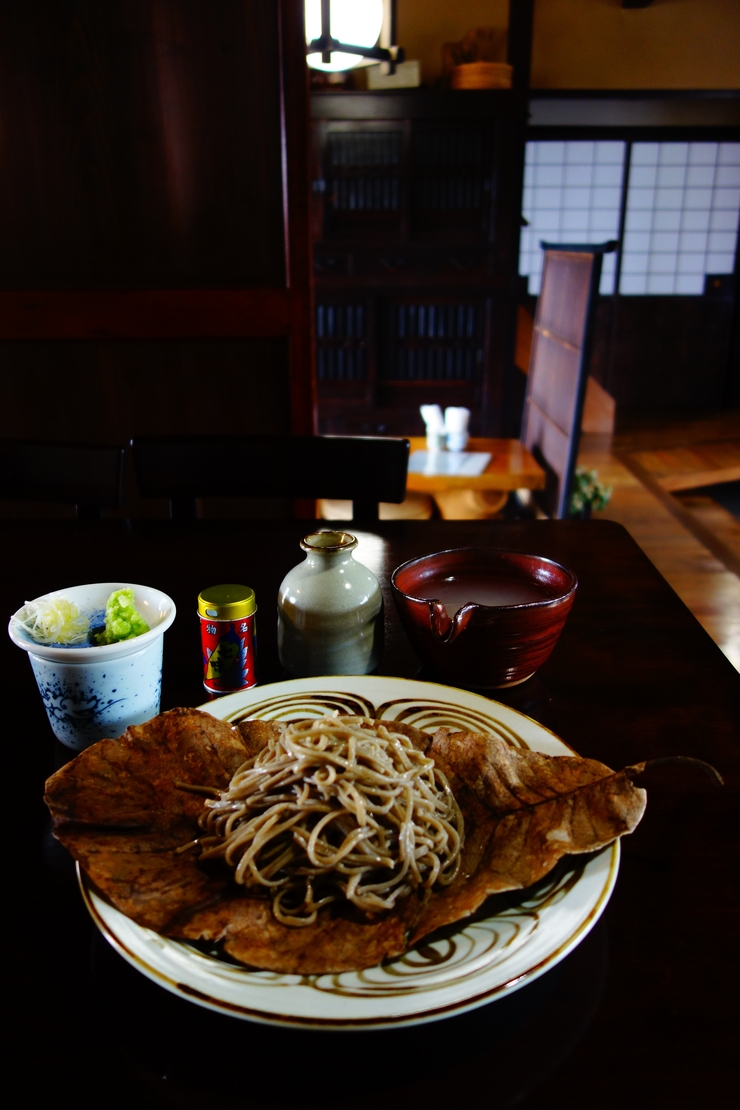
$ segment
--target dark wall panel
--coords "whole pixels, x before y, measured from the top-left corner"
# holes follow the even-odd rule
[[[722,407],[727,385],[732,315],[732,301],[707,297],[645,297],[620,297],[617,302],[611,362],[606,379],[599,379],[621,408]]]
[[[116,286],[155,287],[280,285],[284,280],[283,206],[279,128],[278,47],[274,0],[16,0],[4,0],[0,11],[0,287],[39,288]]]
[[[150,434],[248,433],[277,434],[290,432],[286,341],[279,340],[206,340],[202,341],[54,342],[7,342],[3,344],[4,402],[0,409],[0,437],[123,444],[133,435]]]
[[[135,435],[262,434],[290,434],[290,423],[287,342],[283,340],[207,340],[202,341],[56,342],[7,342],[3,344],[4,389],[0,417],[0,437],[56,441],[124,445]],[[166,504],[140,502],[129,465],[126,484],[126,504],[120,515],[164,515]],[[23,509],[18,502],[0,503],[0,516],[37,515],[33,505]],[[255,488],[260,476],[245,474],[245,495]],[[71,515],[66,510],[43,507],[43,515]],[[251,515],[264,515],[264,503]]]

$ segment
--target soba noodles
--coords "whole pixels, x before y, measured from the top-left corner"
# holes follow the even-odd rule
[[[399,899],[415,891],[427,898],[433,886],[450,884],[458,872],[464,821],[445,776],[402,733],[363,718],[330,718],[286,724],[280,736],[238,770],[221,798],[208,801],[199,822],[207,835],[199,839],[201,858],[222,858],[235,869],[235,880],[248,888],[267,888],[271,893],[275,918],[287,925],[311,925],[321,907],[342,897],[369,914],[391,909]]]

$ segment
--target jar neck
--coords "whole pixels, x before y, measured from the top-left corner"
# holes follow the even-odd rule
[[[308,535],[301,541],[300,546],[307,554],[308,560],[316,558],[325,559],[338,556],[343,559],[350,557],[352,552],[357,545],[357,538],[348,532],[326,529]]]
[[[330,568],[340,566],[352,561],[354,545],[346,549],[336,550],[306,550],[306,564],[318,571],[324,571]]]

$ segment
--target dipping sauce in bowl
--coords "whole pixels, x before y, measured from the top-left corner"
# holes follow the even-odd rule
[[[527,581],[472,574],[468,576],[463,574],[450,576],[440,579],[432,579],[424,584],[423,595],[425,599],[437,599],[443,603],[448,614],[452,618],[463,605],[471,603],[492,607],[519,605],[542,601],[546,595],[543,589]]]
[[[402,564],[391,574],[392,593],[403,625],[415,649],[425,663],[444,680],[462,686],[477,688],[498,688],[526,681],[551,654],[574,600],[578,581],[573,571],[543,556],[494,549],[462,548],[425,555]]]

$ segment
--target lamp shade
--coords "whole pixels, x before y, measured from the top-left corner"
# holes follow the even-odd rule
[[[374,47],[378,41],[383,23],[383,0],[331,0],[330,9],[331,36],[338,42],[368,48]],[[313,68],[325,71],[340,71],[352,68],[363,63],[364,59],[360,54],[352,54],[333,50],[327,63],[323,61],[321,52],[307,54],[307,64]],[[305,30],[307,45],[320,38],[322,32],[321,17],[321,0],[305,0]]]

